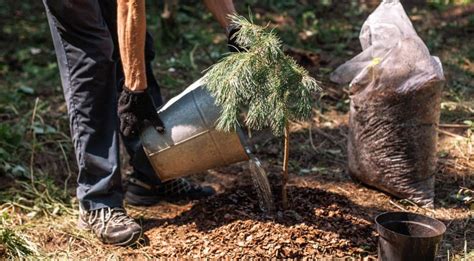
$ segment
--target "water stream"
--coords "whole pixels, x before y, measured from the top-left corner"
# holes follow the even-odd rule
[[[271,212],[275,210],[275,206],[274,204],[273,197],[269,181],[266,172],[262,166],[260,160],[251,154],[249,162],[249,167],[253,183],[257,192],[260,207],[263,211],[267,212]]]

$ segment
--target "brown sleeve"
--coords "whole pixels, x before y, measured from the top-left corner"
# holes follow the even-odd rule
[[[125,86],[132,91],[142,91],[146,89],[147,85],[146,80],[144,51],[145,47],[146,23],[145,0],[117,0],[117,21],[119,48],[125,77]]]

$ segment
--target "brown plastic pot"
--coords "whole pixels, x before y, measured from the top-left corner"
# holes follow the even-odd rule
[[[406,212],[387,212],[376,216],[375,221],[377,226],[377,230],[379,234],[378,255],[379,260],[386,261],[399,261],[414,260],[419,261],[430,260],[434,260],[440,244],[442,237],[446,230],[446,226],[438,220],[422,215]]]

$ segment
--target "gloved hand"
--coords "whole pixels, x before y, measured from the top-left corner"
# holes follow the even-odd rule
[[[164,125],[160,118],[150,97],[147,92],[133,92],[124,87],[120,95],[118,102],[118,113],[120,121],[120,132],[126,137],[137,137],[146,125],[150,124],[155,127],[157,131],[161,133],[164,132]]]
[[[234,24],[232,24],[227,27],[227,31],[228,43],[227,41],[229,51],[232,52],[245,52],[245,49],[240,46],[237,42],[237,33],[239,32],[240,28],[240,27]]]

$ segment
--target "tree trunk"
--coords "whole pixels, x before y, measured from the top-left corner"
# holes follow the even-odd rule
[[[289,124],[287,123],[285,127],[284,134],[284,155],[283,164],[282,185],[282,204],[284,209],[286,209],[289,207],[286,187],[288,180],[288,173],[289,153]]]

